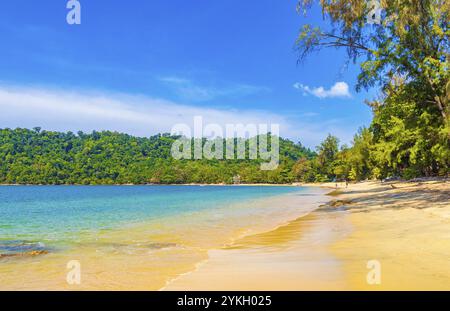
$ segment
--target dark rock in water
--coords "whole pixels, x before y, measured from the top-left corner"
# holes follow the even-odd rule
[[[354,202],[350,200],[333,200],[323,205],[318,206],[321,211],[333,211],[331,212],[338,211],[343,211],[348,210],[350,205],[354,204]]]
[[[31,257],[46,254],[50,251],[43,243],[39,242],[35,242],[20,240],[5,240],[0,242],[0,258],[19,257]]]
[[[339,207],[352,204],[354,203],[350,200],[334,200],[329,203],[329,205],[332,207]]]
[[[33,251],[21,253],[5,254],[0,254],[0,259],[2,258],[21,257],[32,257],[41,255],[48,254],[48,251],[44,250],[39,250],[41,251]]]

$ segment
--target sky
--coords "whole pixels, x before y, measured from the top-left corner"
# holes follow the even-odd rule
[[[301,26],[306,23],[320,25],[324,23],[320,11],[316,8],[306,16],[296,13],[296,0],[226,0],[192,1],[136,0],[131,1],[81,0],[81,24],[69,25],[66,20],[68,12],[66,0],[15,0],[2,3],[0,14],[0,128],[31,127],[39,126],[47,130],[71,131],[114,130],[140,136],[150,136],[160,132],[169,132],[176,123],[192,125],[194,116],[202,116],[204,123],[280,124],[280,135],[313,148],[330,133],[339,137],[343,143],[349,143],[359,127],[369,125],[372,113],[363,100],[373,97],[373,90],[356,93],[355,88],[358,65],[346,65],[344,51],[324,50],[307,58],[305,62],[298,64],[294,44]]]

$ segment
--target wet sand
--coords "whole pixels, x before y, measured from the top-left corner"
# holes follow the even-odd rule
[[[298,219],[269,232],[245,237],[227,247],[209,252],[209,259],[198,266],[196,270],[181,276],[169,283],[163,290],[318,290],[322,289],[335,290],[346,288],[345,280],[339,260],[329,250],[328,246],[350,231],[351,227],[344,217],[336,220],[336,215],[317,212]]]

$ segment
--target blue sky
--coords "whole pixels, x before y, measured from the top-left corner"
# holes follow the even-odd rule
[[[66,0],[29,1],[17,0],[3,3],[0,12],[0,35],[2,42],[0,53],[0,127],[40,127],[52,130],[119,130],[146,137],[169,129],[177,122],[192,122],[192,116],[201,114],[206,122],[230,122],[234,123],[263,122],[276,122],[281,124],[281,135],[313,147],[330,132],[340,137],[343,142],[349,142],[358,127],[369,124],[371,118],[370,109],[364,105],[364,99],[374,95],[355,92],[354,88],[358,67],[353,65],[346,69],[343,51],[329,50],[310,56],[304,64],[296,65],[297,56],[293,48],[298,31],[304,23],[321,24],[322,18],[319,10],[315,10],[305,18],[295,11],[296,1],[261,0],[257,1],[214,0],[170,1],[157,0],[111,1],[81,0],[81,25],[69,25],[66,21]]]

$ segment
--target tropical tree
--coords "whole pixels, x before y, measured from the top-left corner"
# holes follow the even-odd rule
[[[374,147],[367,149],[374,165],[371,169],[373,177],[381,177],[394,174],[410,177],[425,175],[448,174],[450,165],[450,123],[449,116],[450,94],[450,27],[450,0],[386,0],[376,1],[354,0],[303,0],[298,3],[298,8],[305,14],[316,2],[321,6],[324,18],[329,21],[328,26],[322,27],[307,24],[303,26],[296,43],[300,61],[304,60],[310,53],[326,48],[346,49],[348,60],[361,64],[356,87],[358,91],[363,88],[380,87],[380,98],[368,102],[373,109],[374,119],[370,127],[373,137]],[[364,178],[370,166],[363,164],[364,171],[352,165],[355,178]],[[354,146],[348,156],[361,155],[359,147]],[[379,20],[372,17],[379,14]]]

